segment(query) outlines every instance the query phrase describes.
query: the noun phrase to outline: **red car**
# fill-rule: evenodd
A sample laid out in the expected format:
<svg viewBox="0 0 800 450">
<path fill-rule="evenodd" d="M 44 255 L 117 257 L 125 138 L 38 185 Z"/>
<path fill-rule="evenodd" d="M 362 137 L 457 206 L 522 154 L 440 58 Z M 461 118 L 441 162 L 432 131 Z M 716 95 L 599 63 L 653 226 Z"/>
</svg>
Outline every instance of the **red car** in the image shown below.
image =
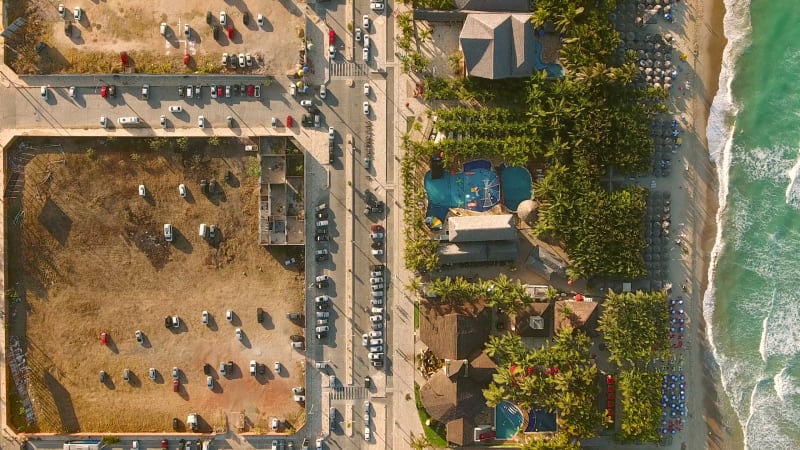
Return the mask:
<svg viewBox="0 0 800 450">
<path fill-rule="evenodd" d="M 168 441 L 167 439 L 163 439 L 161 442 L 161 445 L 162 449 L 167 449 L 168 447 Z"/>
<path fill-rule="evenodd" d="M 179 380 L 173 380 L 173 392 L 178 392 L 179 390 L 180 384 Z"/>
<path fill-rule="evenodd" d="M 218 98 L 224 97 L 225 95 L 224 87 L 221 85 L 217 87 L 217 94 Z"/>
<path fill-rule="evenodd" d="M 124 67 L 127 67 L 129 64 L 129 58 L 126 52 L 121 52 L 120 54 L 121 62 Z"/>
<path fill-rule="evenodd" d="M 228 39 L 233 39 L 234 35 L 234 30 L 232 27 L 227 29 L 227 33 Z"/>
<path fill-rule="evenodd" d="M 101 344 L 106 345 L 107 345 L 108 341 L 108 333 L 104 332 L 101 332 L 100 337 Z"/>
<path fill-rule="evenodd" d="M 254 85 L 249 85 L 248 84 L 247 89 L 248 96 L 254 96 Z"/>
<path fill-rule="evenodd" d="M 290 115 L 288 115 L 286 119 L 286 126 L 290 128 L 292 127 L 293 123 L 293 117 Z"/>
<path fill-rule="evenodd" d="M 103 85 L 100 91 L 101 97 L 106 98 L 108 97 L 108 87 L 107 85 Z"/>
<path fill-rule="evenodd" d="M 183 58 L 183 62 L 186 66 L 187 65 L 190 63 L 190 54 L 186 53 Z"/>
<path fill-rule="evenodd" d="M 336 36 L 334 30 L 330 29 L 332 30 L 329 30 L 329 45 L 334 45 L 335 43 L 335 38 Z"/>
<path fill-rule="evenodd" d="M 384 232 L 384 230 L 383 226 L 376 224 L 372 225 L 371 226 L 371 232 L 376 233 L 380 232 Z"/>
</svg>

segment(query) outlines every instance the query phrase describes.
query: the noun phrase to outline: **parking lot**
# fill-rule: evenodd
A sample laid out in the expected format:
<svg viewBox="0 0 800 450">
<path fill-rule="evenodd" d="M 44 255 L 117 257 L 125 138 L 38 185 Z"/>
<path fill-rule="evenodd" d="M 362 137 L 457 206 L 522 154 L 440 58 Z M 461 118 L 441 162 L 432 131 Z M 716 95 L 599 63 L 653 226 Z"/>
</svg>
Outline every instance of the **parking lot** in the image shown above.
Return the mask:
<svg viewBox="0 0 800 450">
<path fill-rule="evenodd" d="M 163 2 L 148 0 L 133 3 L 116 0 L 97 2 L 81 0 L 71 3 L 64 2 L 63 16 L 58 10 L 59 2 L 32 0 L 29 3 L 39 16 L 29 22 L 38 38 L 24 44 L 32 46 L 41 39 L 49 46 L 40 54 L 38 69 L 47 73 L 70 72 L 108 72 L 114 69 L 122 70 L 119 52 L 128 52 L 133 71 L 164 73 L 173 73 L 199 70 L 206 72 L 220 70 L 221 54 L 251 54 L 256 64 L 245 68 L 228 69 L 227 72 L 240 72 L 266 74 L 283 74 L 298 61 L 298 50 L 302 46 L 297 34 L 304 24 L 302 12 L 294 2 L 284 1 L 266 3 L 237 1 L 227 2 L 218 0 L 200 5 L 186 0 Z M 24 67 L 30 72 L 34 67 L 23 64 L 14 64 L 18 71 Z M 220 23 L 220 14 L 223 10 L 227 17 L 224 25 Z M 75 7 L 80 7 L 81 20 L 76 20 Z M 187 53 L 192 56 L 186 65 L 182 59 Z M 161 23 L 167 24 L 162 36 L 160 27 Z M 71 24 L 71 30 L 65 30 L 65 21 Z M 218 36 L 214 37 L 214 27 L 218 27 Z M 245 15 L 250 19 L 244 23 Z"/>
<path fill-rule="evenodd" d="M 179 418 L 181 430 L 189 412 L 199 413 L 201 432 L 236 430 L 269 432 L 271 418 L 287 419 L 280 431 L 301 426 L 304 420 L 302 406 L 295 402 L 290 388 L 303 385 L 305 353 L 291 348 L 290 335 L 303 335 L 302 320 L 291 322 L 286 313 L 303 310 L 303 274 L 282 265 L 286 252 L 271 253 L 257 244 L 258 182 L 240 145 L 207 147 L 206 141 L 190 141 L 186 153 L 152 152 L 141 148 L 142 141 L 92 139 L 53 147 L 55 141 L 41 140 L 16 157 L 25 170 L 25 188 L 8 205 L 9 279 L 25 302 L 10 305 L 10 334 L 23 342 L 30 373 L 30 388 L 39 432 L 153 432 L 173 430 L 172 418 Z M 199 224 L 216 225 L 215 239 L 200 237 Z M 222 376 L 219 363 L 233 361 L 233 372 Z M 165 327 L 165 316 L 181 319 L 178 328 Z M 165 223 L 172 224 L 173 242 L 164 240 Z M 217 187 L 207 193 L 200 192 L 201 179 Z M 256 359 L 260 373 L 250 376 L 249 361 Z M 173 392 L 173 366 L 178 368 L 178 392 Z M 186 198 L 178 195 L 181 182 L 186 186 Z M 258 307 L 263 308 L 263 322 L 256 321 Z M 130 380 L 123 380 L 124 369 L 130 369 Z M 203 323 L 203 310 L 209 313 L 208 325 Z M 147 195 L 140 196 L 138 186 L 143 184 Z M 155 368 L 155 380 L 149 378 L 149 368 Z M 142 342 L 138 344 L 135 332 L 141 330 Z M 207 385 L 207 375 L 214 381 L 211 390 Z M 99 381 L 100 371 L 106 371 L 105 381 Z M 101 333 L 107 333 L 106 343 L 101 343 Z"/>
</svg>

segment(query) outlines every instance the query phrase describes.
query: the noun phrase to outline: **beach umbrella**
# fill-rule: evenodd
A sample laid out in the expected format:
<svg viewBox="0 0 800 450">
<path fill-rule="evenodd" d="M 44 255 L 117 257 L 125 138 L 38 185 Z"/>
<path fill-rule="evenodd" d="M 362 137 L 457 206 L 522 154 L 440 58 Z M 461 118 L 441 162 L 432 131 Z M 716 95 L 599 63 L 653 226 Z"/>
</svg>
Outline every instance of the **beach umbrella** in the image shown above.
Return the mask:
<svg viewBox="0 0 800 450">
<path fill-rule="evenodd" d="M 667 58 L 664 62 L 664 66 L 665 68 L 669 68 L 672 66 L 672 62 L 668 59 Z M 677 71 L 676 73 L 675 71 L 673 76 L 677 76 Z"/>
<path fill-rule="evenodd" d="M 665 76 L 664 78 L 664 82 L 667 83 L 672 81 L 672 78 L 668 76 Z"/>
<path fill-rule="evenodd" d="M 668 42 L 672 40 L 672 35 L 670 33 L 666 33 L 663 37 L 665 41 L 667 41 Z"/>
<path fill-rule="evenodd" d="M 653 72 L 653 69 L 648 67 L 644 69 L 644 72 L 649 75 L 650 74 Z"/>
<path fill-rule="evenodd" d="M 668 5 L 663 8 L 663 9 L 665 13 L 670 13 L 671 11 L 671 6 Z"/>
</svg>

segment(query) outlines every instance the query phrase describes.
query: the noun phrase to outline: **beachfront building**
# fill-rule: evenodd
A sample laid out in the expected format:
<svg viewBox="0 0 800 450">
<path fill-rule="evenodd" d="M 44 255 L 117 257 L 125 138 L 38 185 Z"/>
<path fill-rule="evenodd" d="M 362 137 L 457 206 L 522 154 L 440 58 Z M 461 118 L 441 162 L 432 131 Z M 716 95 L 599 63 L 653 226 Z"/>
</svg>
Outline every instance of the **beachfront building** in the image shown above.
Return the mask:
<svg viewBox="0 0 800 450">
<path fill-rule="evenodd" d="M 535 68 L 535 31 L 531 23 L 529 14 L 497 13 L 476 13 L 467 15 L 458 40 L 464 56 L 467 75 L 489 79 L 496 79 L 530 77 Z"/>
<path fill-rule="evenodd" d="M 474 304 L 452 305 L 433 304 L 424 299 L 420 304 L 420 339 L 435 355 L 444 360 L 443 367 L 436 371 L 420 389 L 420 400 L 431 417 L 446 425 L 446 437 L 448 442 L 460 446 L 474 444 L 475 429 L 492 422 L 492 410 L 486 406 L 482 391 L 490 384 L 496 367 L 494 363 L 482 350 L 491 330 L 491 310 L 483 306 Z"/>
<path fill-rule="evenodd" d="M 509 214 L 492 215 L 488 214 L 469 216 L 449 216 L 447 220 L 447 234 L 448 242 L 439 246 L 440 263 L 444 265 L 483 262 L 493 262 L 512 261 L 516 259 L 519 251 L 519 247 L 516 237 L 516 228 L 513 215 Z"/>
</svg>

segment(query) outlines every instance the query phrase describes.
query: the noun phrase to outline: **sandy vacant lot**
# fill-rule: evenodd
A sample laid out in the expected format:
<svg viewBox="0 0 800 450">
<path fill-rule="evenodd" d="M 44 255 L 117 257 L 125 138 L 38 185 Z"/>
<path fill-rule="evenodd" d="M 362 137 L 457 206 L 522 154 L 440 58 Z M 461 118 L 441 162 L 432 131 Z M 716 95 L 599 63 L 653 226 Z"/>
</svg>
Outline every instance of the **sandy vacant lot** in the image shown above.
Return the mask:
<svg viewBox="0 0 800 450">
<path fill-rule="evenodd" d="M 301 43 L 297 32 L 305 25 L 302 10 L 305 5 L 286 0 L 261 2 L 235 0 L 229 1 L 217 0 L 198 3 L 186 0 L 164 2 L 153 0 L 134 2 L 115 0 L 102 1 L 78 0 L 64 4 L 67 10 L 66 19 L 74 25 L 68 37 L 64 31 L 64 21 L 57 11 L 58 2 L 31 0 L 38 18 L 32 23 L 41 28 L 42 39 L 50 45 L 41 59 L 42 68 L 49 71 L 71 70 L 62 68 L 71 64 L 79 65 L 76 60 L 96 51 L 119 67 L 119 52 L 127 51 L 137 71 L 164 71 L 155 68 L 171 65 L 181 69 L 184 53 L 192 55 L 192 66 L 207 71 L 208 64 L 218 69 L 221 54 L 251 53 L 257 63 L 246 71 L 250 73 L 282 74 L 296 64 Z M 219 25 L 220 10 L 228 14 L 228 23 L 222 28 L 216 41 L 213 36 L 212 26 Z M 76 6 L 83 8 L 83 18 L 79 21 L 75 21 L 73 11 Z M 168 25 L 166 36 L 161 36 L 159 27 L 163 21 Z M 260 13 L 264 16 L 264 26 L 259 26 L 256 19 Z M 184 34 L 184 27 L 187 23 L 191 27 L 188 40 Z M 243 20 L 245 12 L 251 16 L 246 26 Z M 226 28 L 234 28 L 232 38 L 228 37 Z M 207 13 L 211 13 L 212 20 L 207 24 Z"/>
<path fill-rule="evenodd" d="M 38 430 L 51 432 L 100 431 L 160 431 L 172 429 L 173 416 L 185 421 L 188 412 L 200 413 L 204 431 L 238 426 L 229 418 L 244 413 L 250 431 L 266 431 L 270 417 L 286 418 L 296 426 L 302 425 L 302 408 L 292 400 L 290 388 L 303 385 L 304 353 L 291 350 L 289 335 L 302 334 L 302 329 L 285 318 L 288 311 L 302 311 L 303 274 L 286 270 L 279 259 L 286 254 L 272 254 L 257 244 L 258 182 L 247 174 L 248 158 L 239 152 L 215 150 L 213 159 L 205 155 L 199 160 L 173 153 L 144 153 L 140 161 L 131 160 L 129 151 L 105 152 L 98 146 L 96 159 L 89 159 L 82 149 L 69 152 L 27 151 L 34 156 L 25 165 L 24 216 L 20 226 L 9 227 L 11 278 L 27 303 L 13 311 L 12 333 L 26 341 Z M 199 223 L 218 224 L 221 236 L 211 243 L 198 236 Z M 206 197 L 197 186 L 201 178 L 218 180 L 219 192 Z M 252 378 L 247 371 L 251 358 L 267 366 L 266 373 Z M 176 330 L 164 328 L 165 315 L 180 315 L 182 325 Z M 219 372 L 220 361 L 234 361 L 234 374 L 224 378 Z M 175 242 L 167 243 L 163 236 L 163 223 L 174 224 Z M 171 368 L 180 368 L 180 391 L 173 394 Z M 206 387 L 205 362 L 213 365 L 214 390 Z M 185 183 L 190 192 L 186 199 L 178 195 L 178 184 Z M 201 323 L 201 312 L 208 309 L 212 318 L 209 326 Z M 142 182 L 148 190 L 147 198 L 139 198 L 136 187 Z M 256 319 L 256 307 L 264 307 L 265 319 L 260 325 Z M 105 331 L 111 336 L 108 345 L 101 345 L 98 335 Z M 159 372 L 155 382 L 147 378 L 150 366 Z M 280 375 L 273 370 L 273 361 L 280 361 L 284 368 Z M 145 343 L 136 343 L 135 330 L 144 332 Z M 125 367 L 132 371 L 131 382 L 122 381 Z M 226 309 L 234 310 L 233 324 L 225 320 Z M 245 339 L 238 341 L 233 330 L 241 327 Z M 99 382 L 100 370 L 108 372 L 108 382 Z"/>
</svg>

